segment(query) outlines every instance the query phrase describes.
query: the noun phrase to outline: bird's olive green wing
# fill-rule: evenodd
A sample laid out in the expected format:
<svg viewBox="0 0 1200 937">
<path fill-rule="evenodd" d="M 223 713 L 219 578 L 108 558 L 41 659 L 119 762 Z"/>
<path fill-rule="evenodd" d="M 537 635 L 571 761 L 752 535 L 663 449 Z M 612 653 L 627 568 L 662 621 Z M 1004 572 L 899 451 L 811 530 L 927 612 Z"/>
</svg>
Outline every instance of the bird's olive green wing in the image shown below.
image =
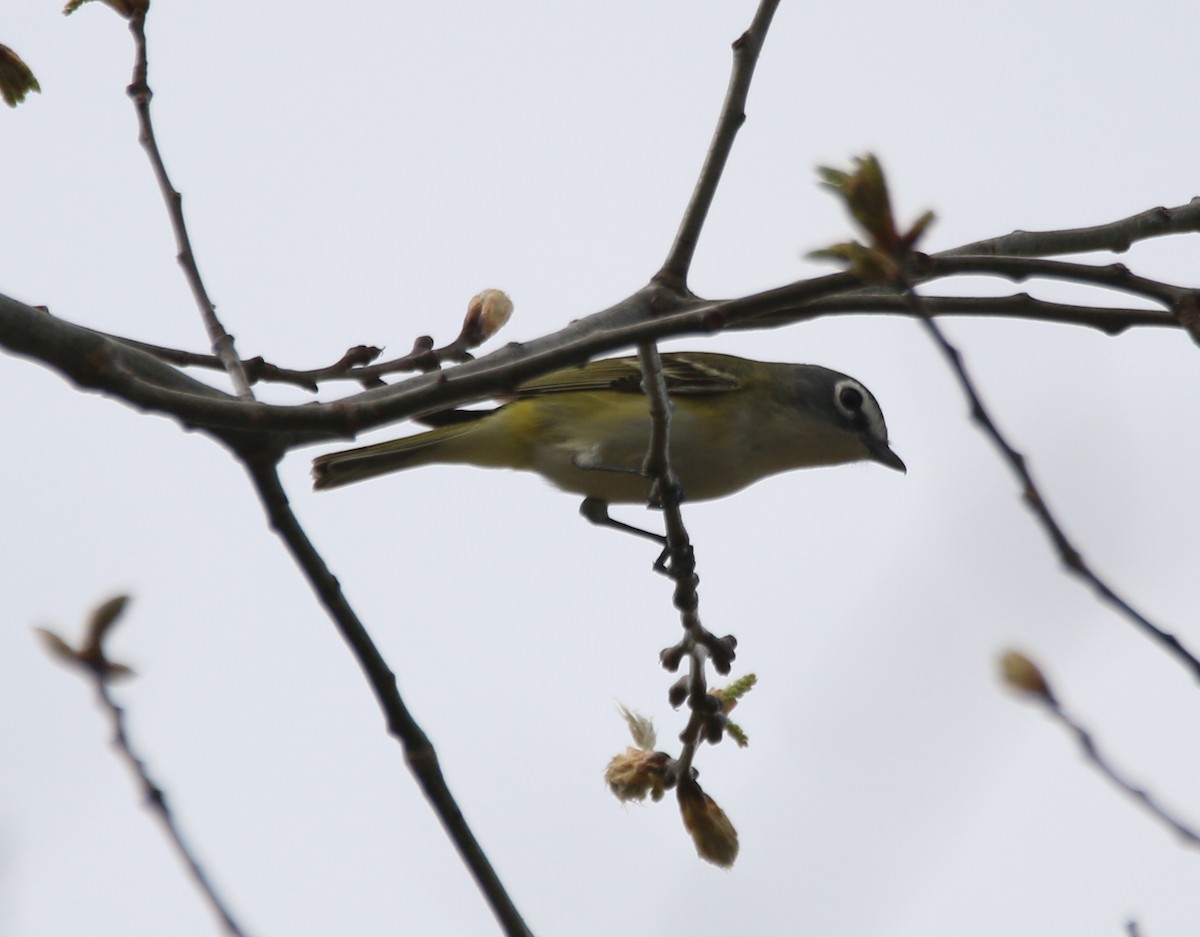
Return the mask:
<svg viewBox="0 0 1200 937">
<path fill-rule="evenodd" d="M 518 386 L 515 391 L 500 398 L 507 403 L 520 399 L 563 393 L 604 391 L 641 393 L 642 371 L 636 357 L 597 359 L 582 366 L 566 368 L 537 377 Z M 739 389 L 744 385 L 748 363 L 743 359 L 712 353 L 668 353 L 661 356 L 663 371 L 669 393 L 673 395 L 694 395 L 724 393 Z M 455 409 L 428 414 L 415 418 L 415 422 L 438 427 L 474 421 L 493 413 L 494 409 L 476 410 Z"/>
<path fill-rule="evenodd" d="M 517 399 L 548 394 L 594 391 L 641 393 L 642 372 L 637 357 L 599 359 L 580 367 L 567 368 L 533 379 L 518 386 L 513 396 Z M 710 353 L 671 353 L 662 355 L 663 372 L 669 394 L 701 394 L 722 393 L 738 389 L 743 383 L 737 367 L 738 359 Z"/>
</svg>

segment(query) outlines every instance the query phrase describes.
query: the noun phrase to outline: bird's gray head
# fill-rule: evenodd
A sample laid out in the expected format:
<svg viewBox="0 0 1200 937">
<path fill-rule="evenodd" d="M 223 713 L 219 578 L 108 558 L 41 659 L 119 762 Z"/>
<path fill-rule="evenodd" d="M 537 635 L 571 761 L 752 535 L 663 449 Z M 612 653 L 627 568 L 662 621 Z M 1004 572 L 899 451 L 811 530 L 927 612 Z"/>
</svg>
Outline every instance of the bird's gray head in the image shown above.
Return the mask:
<svg viewBox="0 0 1200 937">
<path fill-rule="evenodd" d="M 824 423 L 857 438 L 864 449 L 862 456 L 902 472 L 906 472 L 905 463 L 890 449 L 887 428 L 880 406 L 869 390 L 860 381 L 841 373 L 814 365 L 797 365 L 794 371 L 793 395 L 796 402 L 812 409 L 814 415 Z"/>
</svg>

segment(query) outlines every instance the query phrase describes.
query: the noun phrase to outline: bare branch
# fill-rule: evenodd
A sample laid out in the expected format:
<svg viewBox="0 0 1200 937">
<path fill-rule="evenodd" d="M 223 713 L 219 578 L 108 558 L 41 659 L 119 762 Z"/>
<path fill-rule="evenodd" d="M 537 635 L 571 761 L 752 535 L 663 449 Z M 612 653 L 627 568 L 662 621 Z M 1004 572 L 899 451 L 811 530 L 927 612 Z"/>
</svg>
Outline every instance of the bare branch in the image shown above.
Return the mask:
<svg viewBox="0 0 1200 937">
<path fill-rule="evenodd" d="M 368 390 L 332 403 L 285 406 L 239 401 L 187 377 L 133 347 L 125 347 L 99 333 L 69 323 L 0 294 L 0 346 L 52 366 L 77 384 L 113 395 L 141 409 L 173 416 L 190 426 L 207 428 L 220 437 L 232 431 L 275 434 L 277 444 L 290 447 L 324 439 L 344 438 L 381 425 L 499 395 L 524 379 L 651 339 L 710 333 L 727 328 L 744 329 L 778 326 L 834 312 L 892 312 L 896 302 L 862 289 L 856 278 L 844 273 L 806 280 L 733 300 L 684 299 L 670 291 L 649 287 L 607 309 L 578 319 L 563 329 L 522 345 L 513 344 L 447 371 L 414 377 L 401 383 Z M 1133 325 L 1179 326 L 1175 317 L 1144 310 L 1105 310 L 1069 306 L 1048 308 L 1050 321 L 1070 322 L 1075 315 L 1103 329 L 1110 320 L 1113 333 Z M 1004 299 L 933 299 L 933 311 L 954 315 L 961 306 L 968 314 L 1009 315 Z M 1010 314 L 1036 313 L 1040 307 L 1018 297 Z M 1081 275 L 1096 270 L 1081 264 Z M 1160 285 L 1159 293 L 1177 289 Z"/>
<path fill-rule="evenodd" d="M 1146 810 L 1176 833 L 1186 844 L 1194 848 L 1200 847 L 1200 834 L 1170 813 L 1145 789 L 1126 779 L 1100 751 L 1092 735 L 1085 727 L 1066 712 L 1038 665 L 1021 652 L 1010 650 L 1002 655 L 1000 661 L 1002 677 L 1009 686 L 1028 698 L 1044 706 L 1053 717 L 1074 734 L 1086 759 L 1123 792 L 1133 798 Z"/>
<path fill-rule="evenodd" d="M 888 312 L 895 306 L 846 272 L 808 279 L 738 299 L 707 301 L 651 285 L 608 309 L 578 319 L 563 329 L 522 345 L 513 344 L 452 369 L 369 390 L 328 405 L 277 406 L 236 400 L 173 372 L 128 348 L 120 355 L 114 342 L 103 348 L 103 335 L 56 320 L 37 309 L 0 296 L 0 345 L 54 366 L 77 383 L 110 393 L 143 409 L 163 413 L 222 435 L 234 430 L 292 435 L 276 442 L 290 447 L 323 438 L 346 437 L 376 426 L 501 394 L 522 380 L 608 352 L 656 338 L 786 324 L 829 311 Z M 1017 258 L 933 255 L 921 265 L 925 278 L 979 272 L 1016 279 L 1034 275 L 1129 290 L 1178 309 L 1174 315 L 1127 309 L 1109 310 L 1039 304 L 1022 297 L 1010 307 L 1004 299 L 932 299 L 930 311 L 1004 315 L 1045 314 L 1052 321 L 1083 321 L 1115 333 L 1132 325 L 1178 325 L 1194 295 L 1190 290 L 1132 275 L 1121 265 L 1096 266 Z M 68 354 L 82 343 L 89 353 Z M 105 360 L 115 367 L 97 368 Z"/>
<path fill-rule="evenodd" d="M 733 43 L 734 63 L 724 103 L 701 171 L 674 241 L 662 268 L 654 279 L 679 291 L 686 291 L 688 275 L 700 234 L 710 208 L 738 131 L 746 119 L 745 106 L 756 65 L 779 0 L 761 0 L 751 26 Z"/>
<path fill-rule="evenodd" d="M 336 363 L 322 368 L 301 370 L 279 367 L 258 356 L 240 362 L 250 385 L 265 381 L 297 386 L 316 393 L 322 380 L 355 379 L 354 370 L 364 368 L 381 353 L 381 349 L 371 346 L 359 345 L 348 349 Z M 105 333 L 101 333 L 116 341 L 151 355 L 160 360 L 183 367 L 195 367 L 224 371 L 222 361 L 213 355 L 169 348 Z"/>
<path fill-rule="evenodd" d="M 127 606 L 129 596 L 121 595 L 107 601 L 93 611 L 80 647 L 73 647 L 55 633 L 46 629 L 37 629 L 47 649 L 55 658 L 86 673 L 111 724 L 113 745 L 137 781 L 147 807 L 163 828 L 172 846 L 227 933 L 239 937 L 244 937 L 245 933 L 205 872 L 194 851 L 188 844 L 168 804 L 164 790 L 152 778 L 144 759 L 136 753 L 127 731 L 124 709 L 116 703 L 109 689 L 109 682 L 132 675 L 132 669 L 110 659 L 104 646 L 107 637 Z"/>
<path fill-rule="evenodd" d="M 144 761 L 133 749 L 126 730 L 123 710 L 112 697 L 105 679 L 97 673 L 94 682 L 97 698 L 109 717 L 113 732 L 113 744 L 139 782 L 147 806 L 159 821 L 188 872 L 226 931 L 235 937 L 243 937 L 247 932 L 239 925 L 226 903 L 219 895 L 195 854 L 188 844 L 167 803 L 165 792 L 151 777 Z"/>
<path fill-rule="evenodd" d="M 281 452 L 294 445 L 330 438 L 331 432 L 275 432 L 270 421 L 271 406 L 252 401 L 242 401 L 196 380 L 152 356 L 92 330 L 66 322 L 37 307 L 29 307 L 0 294 L 0 346 L 53 368 L 79 387 L 107 394 L 141 411 L 173 417 L 189 428 L 203 429 L 233 448 L 246 451 L 256 448 Z M 234 422 L 227 419 L 231 413 L 240 415 Z"/>
<path fill-rule="evenodd" d="M 1124 307 L 1102 307 L 1052 302 L 1034 298 L 1025 292 L 1002 297 L 959 297 L 925 296 L 926 307 L 932 315 L 977 318 L 1002 317 L 1092 327 L 1113 337 L 1132 327 L 1180 327 L 1180 319 L 1155 310 Z M 372 363 L 383 349 L 362 344 L 348 349 L 334 364 L 312 369 L 293 369 L 272 363 L 259 356 L 242 360 L 242 366 L 251 385 L 263 382 L 290 384 L 316 393 L 321 383 L 342 380 L 358 382 L 365 387 L 380 386 L 384 375 L 436 370 L 450 360 L 474 360 L 468 353 L 457 359 L 451 358 L 455 343 L 435 349 L 429 336 L 420 336 L 407 355 L 384 362 Z M 736 319 L 727 326 L 731 331 L 781 327 L 829 315 L 848 314 L 910 314 L 905 300 L 890 290 L 863 289 L 847 295 L 837 295 L 745 320 Z M 221 361 L 214 355 L 164 347 L 106 333 L 98 333 L 174 365 L 224 371 Z"/>
<path fill-rule="evenodd" d="M 245 463 L 271 526 L 279 536 L 338 629 L 362 669 L 386 719 L 389 732 L 401 742 L 408 765 L 506 933 L 512 937 L 529 937 L 529 930 L 467 824 L 445 780 L 434 747 L 407 708 L 396 683 L 396 679 L 362 623 L 342 593 L 340 585 L 308 537 L 292 511 L 273 462 L 253 458 Z"/>
<path fill-rule="evenodd" d="M 927 310 L 931 315 L 976 318 L 1020 318 L 1045 323 L 1054 323 L 1092 327 L 1112 336 L 1117 335 L 1132 327 L 1157 327 L 1178 328 L 1181 324 L 1178 318 L 1157 310 L 1122 307 L 1102 307 L 1052 302 L 1038 299 L 1023 292 L 1001 297 L 941 296 L 923 295 Z M 844 295 L 835 295 L 747 320 L 736 320 L 729 325 L 730 330 L 738 330 L 785 326 L 827 315 L 848 314 L 910 314 L 905 298 L 890 290 L 867 288 Z"/>
<path fill-rule="evenodd" d="M 1141 296 L 1173 309 L 1196 291 L 1136 275 L 1125 264 L 1115 263 L 1095 265 L 1036 258 L 973 255 L 933 256 L 914 256 L 911 273 L 914 282 L 927 282 L 934 278 L 975 274 L 1001 277 L 1016 281 L 1038 278 L 1060 280 L 1109 288 L 1123 293 Z"/>
<path fill-rule="evenodd" d="M 1024 499 L 1051 541 L 1065 567 L 1088 583 L 1097 594 L 1188 668 L 1196 679 L 1200 681 L 1200 659 L 1187 650 L 1176 636 L 1156 626 L 1104 581 L 1085 561 L 1079 550 L 1067 536 L 1033 478 L 1025 456 L 1014 448 L 993 420 L 979 393 L 958 349 L 950 342 L 925 308 L 922 297 L 908 286 L 905 295 L 913 311 L 949 363 L 970 405 L 972 418 L 1000 452 L 1021 484 Z"/>
<path fill-rule="evenodd" d="M 182 209 L 182 196 L 172 185 L 157 144 L 150 113 L 151 90 L 148 83 L 148 64 L 145 28 L 146 8 L 139 8 L 129 16 L 129 25 L 135 41 L 136 57 L 133 79 L 126 92 L 135 104 L 139 127 L 139 141 L 147 153 L 169 214 L 178 252 L 177 257 L 199 310 L 214 352 L 228 373 L 238 398 L 252 401 L 253 395 L 235 348 L 234 339 L 224 328 L 217 317 L 215 306 L 209 297 L 198 269 Z"/>
<path fill-rule="evenodd" d="M 1194 848 L 1200 847 L 1200 835 L 1165 809 L 1146 789 L 1126 779 L 1110 762 L 1099 749 L 1091 733 L 1082 725 L 1073 719 L 1056 703 L 1047 703 L 1047 708 L 1060 723 L 1074 734 L 1085 757 L 1110 781 L 1135 800 L 1154 817 L 1166 825 L 1188 845 Z"/>
<path fill-rule="evenodd" d="M 701 740 L 719 741 L 724 729 L 724 716 L 707 690 L 704 666 L 711 655 L 718 673 L 729 673 L 737 641 L 731 636 L 718 640 L 700 622 L 694 550 L 682 519 L 680 482 L 670 466 L 669 443 L 672 408 L 657 347 L 652 340 L 638 343 L 638 355 L 651 418 L 651 437 L 642 472 L 653 479 L 651 501 L 661 506 L 665 521 L 667 572 L 675 583 L 674 602 L 684 629 L 684 637 L 678 646 L 663 653 L 662 661 L 672 671 L 677 670 L 682 653 L 690 658 L 690 671 L 687 696 L 691 716 L 680 737 L 684 747 L 673 771 L 682 808 L 692 787 L 691 765 Z M 663 267 L 651 282 L 687 294 L 687 279 L 698 241 L 738 131 L 746 119 L 745 108 L 754 72 L 779 0 L 761 0 L 750 27 L 733 43 L 734 59 L 727 92 L 704 164 Z"/>
<path fill-rule="evenodd" d="M 392 360 L 372 364 L 384 350 L 375 346 L 361 345 L 351 347 L 332 365 L 306 370 L 289 369 L 268 362 L 260 356 L 239 361 L 250 385 L 264 381 L 293 385 L 316 393 L 322 381 L 353 380 L 365 387 L 383 386 L 382 377 L 389 374 L 436 371 L 445 364 L 474 360 L 468 349 L 476 347 L 499 327 L 493 324 L 485 336 L 480 331 L 480 323 L 487 314 L 480 299 L 487 294 L 499 295 L 506 306 L 504 322 L 512 307 L 511 301 L 498 290 L 488 290 L 473 299 L 459 334 L 450 344 L 435 349 L 432 337 L 419 335 L 408 354 Z M 96 333 L 175 365 L 224 371 L 224 364 L 217 356 L 161 346 L 102 332 Z"/>
<path fill-rule="evenodd" d="M 729 674 L 737 641 L 731 636 L 719 639 L 702 626 L 699 614 L 698 577 L 695 572 L 695 554 L 682 518 L 681 501 L 685 495 L 671 467 L 669 455 L 669 439 L 671 406 L 658 352 L 652 343 L 639 345 L 638 353 L 643 373 L 643 382 L 652 420 L 651 440 L 643 472 L 653 479 L 652 500 L 663 509 L 666 533 L 667 573 L 675 584 L 673 602 L 680 615 L 684 636 L 677 645 L 662 652 L 659 659 L 669 671 L 675 672 L 686 655 L 690 661 L 687 700 L 692 715 L 680 736 L 683 748 L 673 772 L 675 781 L 688 777 L 697 746 L 706 738 L 715 742 L 723 729 L 723 716 L 706 688 L 705 665 L 711 657 L 718 673 Z"/>
<path fill-rule="evenodd" d="M 902 294 L 951 367 L 971 407 L 971 416 L 1001 453 L 1022 484 L 1024 498 L 1056 548 L 1064 565 L 1091 585 L 1094 591 L 1187 667 L 1200 681 L 1200 661 L 1173 635 L 1157 627 L 1119 595 L 1087 565 L 1054 516 L 1030 473 L 1025 456 L 1016 450 L 998 428 L 984 404 L 957 348 L 945 336 L 913 287 L 917 281 L 940 275 L 980 272 L 1019 278 L 1035 275 L 1092 283 L 1145 296 L 1176 308 L 1195 304 L 1195 292 L 1135 276 L 1122 264 L 1095 266 L 1040 259 L 977 256 L 933 257 L 916 252 L 915 246 L 933 218 L 929 212 L 904 233 L 896 225 L 884 172 L 874 156 L 857 157 L 854 171 L 824 170 L 825 182 L 839 197 L 857 225 L 867 235 L 865 244 L 855 241 L 834 246 L 818 254 L 847 260 L 857 274 L 875 285 L 891 285 Z"/>
<path fill-rule="evenodd" d="M 977 241 L 936 254 L 940 257 L 968 254 L 980 255 L 1045 256 L 1096 251 L 1125 252 L 1136 242 L 1152 238 L 1184 233 L 1200 232 L 1200 197 L 1195 197 L 1186 205 L 1170 208 L 1156 207 L 1120 220 L 1095 226 L 1037 232 L 1015 231 L 1008 235 Z"/>
</svg>

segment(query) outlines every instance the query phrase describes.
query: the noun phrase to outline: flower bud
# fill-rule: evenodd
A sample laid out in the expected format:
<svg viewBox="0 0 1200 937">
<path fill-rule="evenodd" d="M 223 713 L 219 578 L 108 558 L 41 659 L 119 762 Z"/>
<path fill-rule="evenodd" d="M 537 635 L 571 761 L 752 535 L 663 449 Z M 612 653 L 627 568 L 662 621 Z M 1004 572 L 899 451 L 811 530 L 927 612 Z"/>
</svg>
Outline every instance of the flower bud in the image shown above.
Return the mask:
<svg viewBox="0 0 1200 937">
<path fill-rule="evenodd" d="M 1050 703 L 1055 703 L 1054 695 L 1039 668 L 1029 657 L 1015 650 L 1009 650 L 1002 655 L 999 662 L 1003 680 L 1012 688 L 1020 692 L 1040 698 Z"/>
<path fill-rule="evenodd" d="M 708 644 L 714 668 L 720 676 L 728 675 L 732 668 L 732 663 L 736 656 L 737 638 L 731 634 L 713 640 Z"/>
<path fill-rule="evenodd" d="M 509 320 L 513 311 L 513 303 L 503 291 L 496 289 L 487 289 L 474 296 L 469 303 L 460 336 L 466 347 L 472 348 L 478 346 L 498 332 Z"/>
<path fill-rule="evenodd" d="M 660 652 L 660 662 L 663 668 L 670 672 L 676 672 L 680 666 L 686 649 L 685 644 L 681 643 L 664 649 Z"/>
<path fill-rule="evenodd" d="M 630 747 L 610 761 L 605 771 L 605 779 L 612 793 L 624 803 L 631 800 L 642 801 L 649 794 L 654 801 L 661 799 L 665 786 L 665 777 L 669 756 L 662 752 L 652 752 Z"/>
<path fill-rule="evenodd" d="M 40 87 L 31 70 L 15 51 L 4 45 L 0 45 L 0 96 L 8 106 L 15 107 L 31 92 L 40 92 Z"/>
<path fill-rule="evenodd" d="M 699 785 L 693 781 L 679 784 L 678 796 L 683 822 L 692 839 L 701 858 L 723 868 L 731 868 L 737 856 L 739 846 L 737 832 L 724 812 L 713 799 L 703 792 Z"/>
<path fill-rule="evenodd" d="M 668 700 L 673 709 L 677 709 L 686 701 L 689 690 L 690 676 L 684 675 L 673 684 L 669 690 L 668 695 Z"/>
<path fill-rule="evenodd" d="M 727 723 L 727 717 L 722 713 L 718 713 L 705 720 L 702 731 L 704 740 L 711 745 L 716 745 L 723 739 L 725 730 Z"/>
</svg>

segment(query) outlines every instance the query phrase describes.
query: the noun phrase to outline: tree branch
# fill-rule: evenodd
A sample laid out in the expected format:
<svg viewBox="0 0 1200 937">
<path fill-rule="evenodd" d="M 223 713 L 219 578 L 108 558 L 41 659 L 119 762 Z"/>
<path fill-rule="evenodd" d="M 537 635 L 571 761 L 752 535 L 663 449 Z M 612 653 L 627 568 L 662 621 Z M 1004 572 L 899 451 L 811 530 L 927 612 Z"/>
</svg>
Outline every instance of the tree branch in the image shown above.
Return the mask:
<svg viewBox="0 0 1200 937">
<path fill-rule="evenodd" d="M 679 644 L 659 655 L 663 664 L 674 673 L 686 653 L 691 663 L 686 697 L 691 715 L 680 737 L 683 748 L 672 769 L 681 807 L 687 817 L 686 805 L 697 791 L 691 775 L 694 756 L 701 740 L 718 741 L 725 725 L 718 701 L 707 692 L 705 668 L 710 655 L 719 674 L 729 673 L 737 641 L 731 636 L 719 640 L 702 626 L 699 615 L 698 577 L 695 571 L 695 554 L 683 520 L 681 503 L 684 493 L 672 468 L 669 447 L 672 408 L 656 343 L 652 340 L 638 342 L 638 355 L 651 421 L 651 434 L 642 472 L 653 480 L 651 502 L 663 510 L 666 538 L 667 573 L 676 584 L 673 599 L 685 633 Z M 738 132 L 745 120 L 745 107 L 756 66 L 779 0 L 761 0 L 751 25 L 733 44 L 734 61 L 727 92 L 706 158 L 664 265 L 651 281 L 690 297 L 686 282 L 698 240 Z"/>
<path fill-rule="evenodd" d="M 153 356 L 93 330 L 61 320 L 40 308 L 27 306 L 0 294 L 0 347 L 54 369 L 78 387 L 108 395 L 140 411 L 174 418 L 187 428 L 202 430 L 238 450 L 256 446 L 281 452 L 298 444 L 332 438 L 329 432 L 274 430 L 268 420 L 272 407 L 252 401 L 242 401 L 198 381 Z M 235 422 L 225 418 L 237 413 Z"/>
<path fill-rule="evenodd" d="M 1200 232 L 1200 197 L 1195 197 L 1186 205 L 1169 208 L 1156 207 L 1116 221 L 1095 226 L 1037 232 L 1015 231 L 1007 235 L 974 242 L 936 254 L 941 257 L 966 254 L 987 255 L 1004 255 L 1018 257 L 1041 256 L 1098 251 L 1123 253 L 1138 241 L 1175 234 Z"/>
<path fill-rule="evenodd" d="M 191 877 L 225 930 L 234 937 L 245 937 L 246 932 L 238 923 L 226 903 L 218 894 L 215 887 L 187 842 L 168 805 L 164 791 L 151 777 L 143 759 L 134 751 L 125 727 L 124 711 L 113 699 L 103 673 L 95 672 L 93 678 L 97 698 L 109 717 L 113 733 L 113 744 L 138 781 L 147 806 L 160 823 Z"/>
<path fill-rule="evenodd" d="M 891 312 L 898 301 L 862 288 L 856 276 L 840 273 L 805 280 L 737 299 L 709 300 L 682 296 L 668 287 L 651 285 L 609 308 L 574 321 L 565 328 L 522 345 L 513 344 L 452 369 L 365 391 L 332 403 L 279 406 L 236 400 L 185 376 L 145 354 L 0 295 L 0 345 L 53 366 L 77 384 L 111 394 L 139 408 L 174 416 L 190 426 L 207 428 L 223 438 L 231 431 L 276 434 L 276 444 L 290 447 L 324 439 L 343 438 L 377 426 L 501 394 L 522 380 L 647 340 L 723 330 L 776 326 L 834 312 Z M 1037 316 L 1060 322 L 1082 322 L 1115 334 L 1133 325 L 1179 326 L 1184 309 L 1195 302 L 1195 292 L 1131 274 L 1123 265 L 1096 266 L 1047 260 L 946 253 L 927 256 L 914 280 L 974 273 L 1017 279 L 1040 276 L 1133 292 L 1179 311 L 1174 315 L 1131 309 L 1108 310 L 1041 303 L 1020 295 L 1016 300 L 932 298 L 929 312 Z"/>
<path fill-rule="evenodd" d="M 930 315 L 975 318 L 1020 318 L 1039 322 L 1088 326 L 1113 337 L 1132 327 L 1180 327 L 1180 319 L 1156 310 L 1124 307 L 1103 307 L 1051 302 L 1035 298 L 1024 292 L 1001 297 L 972 297 L 924 296 Z M 322 382 L 340 380 L 355 381 L 365 386 L 378 385 L 381 375 L 434 370 L 443 362 L 437 350 L 425 351 L 422 336 L 408 355 L 387 362 L 368 364 L 381 350 L 364 344 L 348 349 L 336 363 L 313 369 L 296 369 L 274 364 L 259 356 L 241 360 L 250 384 L 265 382 L 287 384 L 316 392 Z M 847 295 L 837 295 L 746 320 L 735 320 L 728 325 L 729 331 L 784 327 L 828 315 L 910 315 L 906 302 L 892 291 L 866 289 Z M 161 346 L 101 332 L 97 333 L 174 365 L 215 370 L 225 370 L 217 356 Z M 431 359 L 437 364 L 425 366 Z"/>
<path fill-rule="evenodd" d="M 1109 288 L 1123 293 L 1142 296 L 1174 310 L 1187 298 L 1194 295 L 1195 291 L 1136 275 L 1125 264 L 1115 263 L 1096 265 L 1032 258 L 955 254 L 915 257 L 912 273 L 915 282 L 927 282 L 931 279 L 962 275 L 979 275 L 996 276 L 1016 281 L 1038 278 L 1066 281 Z"/>
<path fill-rule="evenodd" d="M 1050 700 L 1045 704 L 1052 715 L 1074 735 L 1085 758 L 1095 766 L 1103 775 L 1123 792 L 1140 804 L 1146 811 L 1170 829 L 1187 845 L 1193 848 L 1200 847 L 1200 834 L 1174 816 L 1146 789 L 1125 778 L 1100 751 L 1091 733 L 1082 725 L 1065 712 L 1057 701 Z"/>
<path fill-rule="evenodd" d="M 1092 327 L 1114 337 L 1132 327 L 1156 327 L 1179 328 L 1179 319 L 1158 310 L 1121 307 L 1085 306 L 1039 300 L 1023 292 L 1000 297 L 944 296 L 922 295 L 928 312 L 935 317 L 950 316 L 973 318 L 1015 318 L 1041 322 Z M 782 327 L 827 315 L 850 314 L 911 314 L 905 299 L 889 289 L 866 288 L 850 294 L 831 296 L 759 316 L 750 320 L 738 320 L 730 324 L 730 330 L 756 329 L 763 327 Z"/>
<path fill-rule="evenodd" d="M 111 658 L 106 647 L 107 641 L 129 604 L 129 595 L 116 595 L 92 610 L 81 640 L 74 644 L 48 628 L 35 629 L 49 655 L 63 665 L 83 672 L 95 690 L 97 698 L 111 725 L 113 746 L 137 782 L 148 810 L 164 829 L 169 841 L 212 910 L 226 931 L 234 937 L 243 937 L 245 933 L 216 889 L 193 849 L 188 844 L 160 785 L 154 781 L 144 759 L 137 754 L 127 731 L 124 709 L 117 703 L 109 689 L 109 682 L 129 677 L 134 672 L 128 666 Z"/>
<path fill-rule="evenodd" d="M 702 228 L 706 219 L 738 131 L 746 119 L 745 106 L 754 72 L 769 27 L 780 0 L 761 0 L 751 26 L 733 43 L 734 63 L 726 95 L 707 155 L 674 241 L 662 268 L 654 279 L 680 292 L 687 291 L 687 278 Z"/>
<path fill-rule="evenodd" d="M 467 824 L 445 780 L 434 747 L 406 707 L 394 675 L 341 590 L 340 585 L 308 537 L 292 511 L 273 462 L 253 457 L 244 460 L 271 526 L 279 536 L 357 660 L 385 716 L 389 732 L 400 742 L 410 769 L 507 935 L 511 937 L 529 937 L 529 930 Z"/>
<path fill-rule="evenodd" d="M 1052 511 L 1032 475 L 1025 456 L 1012 445 L 993 420 L 979 393 L 958 349 L 945 335 L 925 309 L 922 297 L 909 286 L 904 286 L 904 294 L 913 311 L 950 365 L 970 405 L 972 418 L 1001 454 L 1021 483 L 1024 499 L 1054 546 L 1064 566 L 1089 584 L 1096 593 L 1191 671 L 1194 678 L 1200 681 L 1200 660 L 1185 647 L 1176 636 L 1158 627 L 1122 597 L 1087 564 L 1079 550 L 1068 537 Z"/>
<path fill-rule="evenodd" d="M 1139 803 L 1142 807 L 1174 832 L 1190 847 L 1200 847 L 1200 833 L 1167 811 L 1148 790 L 1126 779 L 1100 750 L 1091 732 L 1081 723 L 1070 716 L 1062 706 L 1045 675 L 1033 660 L 1019 651 L 1009 650 L 1002 655 L 999 662 L 1001 675 L 1010 688 L 1046 707 L 1050 714 L 1075 736 L 1085 758 L 1119 789 Z"/>
<path fill-rule="evenodd" d="M 177 258 L 193 295 L 215 354 L 228 374 L 238 397 L 245 400 L 253 400 L 253 394 L 236 351 L 233 337 L 224 329 L 217 316 L 215 306 L 209 297 L 198 269 L 182 209 L 182 196 L 172 185 L 157 143 L 150 112 L 152 93 L 148 83 L 148 63 L 145 27 L 146 9 L 136 9 L 129 18 L 129 25 L 135 41 L 136 57 L 133 78 L 126 92 L 134 103 L 139 126 L 139 141 L 147 153 L 157 182 L 167 208 L 178 251 Z"/>
</svg>

